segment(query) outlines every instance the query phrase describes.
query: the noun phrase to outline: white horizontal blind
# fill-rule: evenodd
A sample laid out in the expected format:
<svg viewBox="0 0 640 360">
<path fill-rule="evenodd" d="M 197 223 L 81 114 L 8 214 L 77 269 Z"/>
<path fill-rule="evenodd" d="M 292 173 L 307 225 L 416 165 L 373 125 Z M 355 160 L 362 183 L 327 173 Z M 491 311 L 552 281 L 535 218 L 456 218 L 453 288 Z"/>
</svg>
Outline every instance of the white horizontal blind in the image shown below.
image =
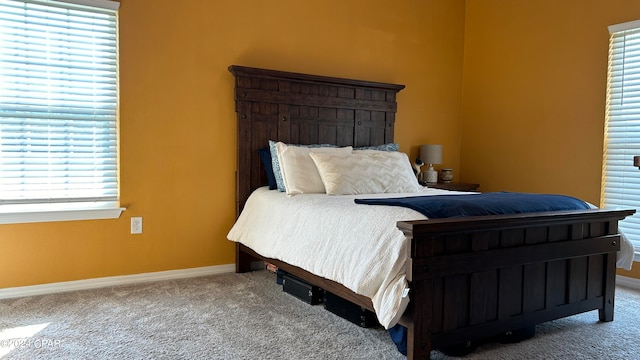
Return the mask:
<svg viewBox="0 0 640 360">
<path fill-rule="evenodd" d="M 640 22 L 610 26 L 611 32 L 609 58 L 604 160 L 604 206 L 608 208 L 633 208 L 640 209 L 640 169 L 633 166 L 633 157 L 640 154 Z M 636 254 L 640 253 L 640 214 L 636 214 L 620 222 L 620 229 L 633 243 L 636 249 Z"/>
<path fill-rule="evenodd" d="M 87 6 L 87 0 L 82 5 L 48 0 L 42 1 L 24 1 L 2 0 L 0 4 L 0 204 L 28 204 L 93 201 L 114 201 L 118 199 L 117 114 L 118 95 L 117 76 L 117 14 L 115 10 Z"/>
</svg>

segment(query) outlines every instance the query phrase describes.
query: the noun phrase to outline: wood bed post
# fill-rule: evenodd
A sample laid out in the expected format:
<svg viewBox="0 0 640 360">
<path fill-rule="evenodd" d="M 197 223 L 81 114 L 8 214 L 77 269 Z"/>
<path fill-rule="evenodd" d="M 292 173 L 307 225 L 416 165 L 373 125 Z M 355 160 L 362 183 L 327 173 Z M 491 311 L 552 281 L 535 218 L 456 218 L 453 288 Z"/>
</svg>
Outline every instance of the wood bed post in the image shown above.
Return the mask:
<svg viewBox="0 0 640 360">
<path fill-rule="evenodd" d="M 598 310 L 599 314 L 599 320 L 604 322 L 608 322 L 613 321 L 614 317 L 614 311 L 615 285 L 615 281 L 609 281 L 605 283 L 604 296 L 604 307 Z M 605 266 L 605 278 L 615 278 L 616 268 L 616 264 L 617 256 L 614 254 L 607 254 L 607 260 Z"/>
<path fill-rule="evenodd" d="M 400 322 L 406 319 L 407 323 L 403 324 L 407 329 L 407 358 L 411 360 L 418 359 L 430 359 L 430 355 L 432 348 L 431 338 L 433 314 L 433 301 L 434 283 L 433 278 L 419 279 L 415 276 L 425 269 L 417 269 L 415 264 L 412 260 L 416 255 L 416 245 L 413 240 L 413 233 L 408 231 L 403 230 L 408 242 L 407 251 L 406 277 L 411 289 L 409 293 L 410 301 L 409 309 Z M 433 248 L 429 248 L 421 255 L 426 256 L 433 256 Z"/>
<path fill-rule="evenodd" d="M 410 293 L 411 301 L 411 317 L 410 322 L 407 326 L 407 359 L 430 359 L 430 355 L 432 348 L 430 335 L 431 333 L 432 306 L 432 298 L 430 295 L 433 290 L 433 280 L 422 280 L 411 283 L 412 289 L 420 289 Z M 422 304 L 416 307 L 415 304 Z"/>
<path fill-rule="evenodd" d="M 245 252 L 241 251 L 240 248 L 242 245 L 240 243 L 236 243 L 236 273 L 248 272 L 252 270 L 251 265 L 252 262 L 258 260 Z"/>
<path fill-rule="evenodd" d="M 614 281 L 609 281 L 605 283 L 604 296 L 604 306 L 598 310 L 599 314 L 599 320 L 605 322 L 613 321 L 614 317 L 615 295 L 615 280 L 616 272 L 617 254 L 606 254 L 606 262 L 604 268 L 605 274 L 603 275 L 605 279 L 614 279 Z M 615 235 L 619 233 L 619 226 L 618 221 L 611 221 L 604 227 L 606 228 L 605 232 L 610 235 Z M 616 245 L 616 241 L 612 241 L 612 245 Z M 617 241 L 619 244 L 622 240 L 618 238 Z"/>
</svg>

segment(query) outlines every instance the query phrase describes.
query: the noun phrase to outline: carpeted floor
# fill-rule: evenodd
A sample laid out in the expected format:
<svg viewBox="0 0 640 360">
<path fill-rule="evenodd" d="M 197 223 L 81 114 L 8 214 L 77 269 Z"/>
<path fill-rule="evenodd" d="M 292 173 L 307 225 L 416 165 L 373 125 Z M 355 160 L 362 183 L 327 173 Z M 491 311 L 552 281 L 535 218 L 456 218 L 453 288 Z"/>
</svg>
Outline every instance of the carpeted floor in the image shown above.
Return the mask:
<svg viewBox="0 0 640 360">
<path fill-rule="evenodd" d="M 264 270 L 246 274 L 229 274 L 5 300 L 0 301 L 0 359 L 406 359 L 395 348 L 386 331 L 379 328 L 360 328 L 330 313 L 319 306 L 311 306 L 283 292 L 275 282 L 275 275 Z M 615 320 L 609 323 L 599 323 L 596 311 L 540 325 L 534 338 L 517 344 L 486 344 L 464 359 L 640 359 L 638 348 L 640 341 L 640 292 L 618 287 Z M 435 350 L 432 359 L 450 359 Z"/>
</svg>

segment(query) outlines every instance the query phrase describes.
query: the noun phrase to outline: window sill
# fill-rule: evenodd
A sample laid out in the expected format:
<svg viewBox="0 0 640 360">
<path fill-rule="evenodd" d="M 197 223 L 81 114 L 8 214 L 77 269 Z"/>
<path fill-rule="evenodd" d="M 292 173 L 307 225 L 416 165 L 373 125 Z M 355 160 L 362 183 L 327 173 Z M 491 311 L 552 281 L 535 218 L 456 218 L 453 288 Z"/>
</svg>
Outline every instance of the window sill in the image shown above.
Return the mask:
<svg viewBox="0 0 640 360">
<path fill-rule="evenodd" d="M 72 221 L 83 220 L 114 219 L 118 218 L 125 209 L 120 207 L 115 203 L 110 202 L 108 203 L 77 204 L 56 204 L 32 205 L 6 205 L 0 206 L 0 224 L 34 223 L 41 222 Z"/>
</svg>

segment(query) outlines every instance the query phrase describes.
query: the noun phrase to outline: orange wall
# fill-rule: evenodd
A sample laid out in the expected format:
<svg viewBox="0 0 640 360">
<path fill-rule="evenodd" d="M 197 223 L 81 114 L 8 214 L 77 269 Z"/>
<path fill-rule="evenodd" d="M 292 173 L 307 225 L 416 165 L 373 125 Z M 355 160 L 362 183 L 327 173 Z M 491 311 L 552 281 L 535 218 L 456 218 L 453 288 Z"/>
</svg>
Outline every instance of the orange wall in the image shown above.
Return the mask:
<svg viewBox="0 0 640 360">
<path fill-rule="evenodd" d="M 406 84 L 400 95 L 395 138 L 414 158 L 419 144 L 433 142 L 444 144 L 444 166 L 453 167 L 458 180 L 480 183 L 483 191 L 503 190 L 566 193 L 599 204 L 608 34 L 607 25 L 640 19 L 638 0 L 396 0 L 327 0 L 314 2 L 247 0 L 240 5 L 233 0 L 121 0 L 120 20 L 121 160 L 121 202 L 128 209 L 116 220 L 0 225 L 0 288 L 233 263 L 233 244 L 225 239 L 234 217 L 234 180 L 236 135 L 232 93 L 233 78 L 226 68 L 233 64 L 333 76 Z M 134 215 L 144 217 L 144 235 L 129 235 L 129 219 Z M 638 266 L 630 275 L 640 278 Z"/>
<path fill-rule="evenodd" d="M 640 7 L 636 0 L 561 0 L 514 1 L 510 0 L 467 0 L 466 5 L 464 80 L 463 89 L 461 163 L 463 180 L 480 182 L 484 191 L 503 190 L 562 193 L 580 197 L 599 206 L 602 157 L 608 46 L 608 25 L 640 19 Z"/>
<path fill-rule="evenodd" d="M 0 226 L 0 288 L 234 263 L 233 245 L 225 237 L 234 220 L 234 181 L 236 136 L 233 97 L 233 78 L 226 68 L 234 64 L 316 74 L 406 84 L 406 88 L 399 95 L 396 136 L 402 151 L 416 153 L 418 144 L 436 142 L 444 145 L 444 165 L 459 169 L 460 125 L 465 4 L 463 0 L 368 0 L 328 0 L 309 2 L 294 0 L 246 0 L 241 3 L 231 0 L 120 0 L 120 82 L 121 203 L 128 208 L 118 220 L 111 220 L 5 225 Z M 129 221 L 132 216 L 144 217 L 144 234 L 129 235 Z"/>
<path fill-rule="evenodd" d="M 640 19 L 640 7 L 637 0 L 561 0 L 514 1 L 510 0 L 467 0 L 466 5 L 461 154 L 462 180 L 480 183 L 484 191 L 502 190 L 569 194 L 599 205 L 601 176 L 608 50 L 608 25 Z M 640 266 L 635 266 L 632 272 L 619 271 L 622 275 L 640 278 Z"/>
</svg>

